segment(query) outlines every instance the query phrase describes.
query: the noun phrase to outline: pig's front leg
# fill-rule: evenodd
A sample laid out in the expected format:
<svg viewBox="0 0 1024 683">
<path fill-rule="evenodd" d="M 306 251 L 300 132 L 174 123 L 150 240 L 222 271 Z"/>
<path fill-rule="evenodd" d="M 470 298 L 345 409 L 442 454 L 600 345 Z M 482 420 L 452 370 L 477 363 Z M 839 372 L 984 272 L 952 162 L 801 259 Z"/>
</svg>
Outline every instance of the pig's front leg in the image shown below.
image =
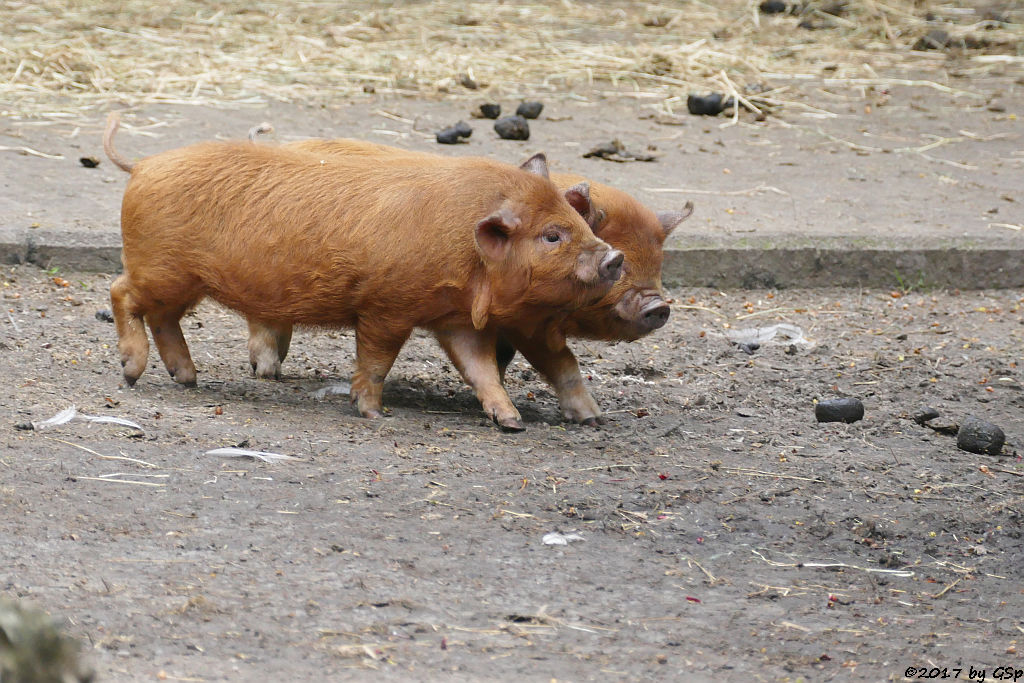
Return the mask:
<svg viewBox="0 0 1024 683">
<path fill-rule="evenodd" d="M 502 384 L 495 356 L 495 350 L 497 342 L 496 334 L 492 330 L 486 329 L 480 331 L 462 328 L 453 328 L 436 332 L 436 337 L 444 350 L 464 379 L 476 393 L 485 413 L 505 431 L 523 431 L 525 428 L 520 414 L 511 401 Z"/>
<path fill-rule="evenodd" d="M 576 357 L 563 343 L 560 350 L 551 350 L 542 332 L 530 337 L 502 330 L 501 334 L 506 336 L 513 346 L 518 349 L 530 364 L 545 377 L 555 390 L 563 415 L 566 419 L 590 426 L 594 426 L 605 423 L 598 405 L 585 386 Z"/>
<path fill-rule="evenodd" d="M 412 328 L 386 329 L 377 321 L 360 321 L 356 324 L 356 371 L 352 376 L 350 398 L 361 416 L 369 418 L 381 417 L 383 408 L 382 403 L 382 393 L 384 380 L 406 340 L 412 332 Z"/>
</svg>

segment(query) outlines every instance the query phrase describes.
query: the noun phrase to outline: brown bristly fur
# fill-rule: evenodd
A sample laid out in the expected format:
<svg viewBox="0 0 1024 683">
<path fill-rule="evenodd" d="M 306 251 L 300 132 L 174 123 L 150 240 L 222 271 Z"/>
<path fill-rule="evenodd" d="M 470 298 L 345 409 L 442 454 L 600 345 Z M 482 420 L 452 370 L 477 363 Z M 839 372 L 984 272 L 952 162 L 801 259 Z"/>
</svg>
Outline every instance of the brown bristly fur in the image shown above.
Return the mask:
<svg viewBox="0 0 1024 683">
<path fill-rule="evenodd" d="M 195 371 L 178 323 L 183 312 L 207 296 L 279 331 L 296 324 L 356 328 L 357 366 L 351 396 L 363 415 L 379 415 L 381 382 L 413 327 L 424 327 L 463 341 L 468 349 L 487 348 L 473 334 L 492 339 L 494 326 L 513 324 L 531 331 L 604 294 L 611 283 L 589 274 L 609 251 L 547 179 L 491 160 L 440 160 L 414 167 L 382 157 L 367 165 L 365 159 L 319 158 L 300 150 L 220 142 L 199 144 L 158 154 L 134 164 L 122 207 L 123 273 L 112 286 L 111 295 L 126 378 L 132 384 L 145 368 L 148 345 L 141 322 L 146 319 L 167 369 L 179 383 L 195 384 Z M 464 374 L 477 372 L 477 389 L 486 411 L 507 427 L 520 419 L 497 380 L 497 368 L 474 356 Z M 541 238 L 553 224 L 568 234 L 555 248 Z M 112 133 L 104 139 L 112 152 Z"/>
<path fill-rule="evenodd" d="M 502 334 L 554 385 L 566 416 L 577 421 L 597 421 L 601 412 L 586 390 L 575 358 L 562 342 L 566 336 L 616 341 L 636 339 L 652 331 L 643 322 L 642 313 L 649 307 L 663 303 L 661 285 L 662 249 L 666 237 L 677 224 L 689 216 L 693 206 L 689 203 L 679 212 L 669 212 L 658 215 L 624 192 L 573 174 L 551 174 L 551 179 L 563 192 L 582 182 L 589 182 L 592 207 L 588 220 L 597 235 L 625 254 L 626 262 L 622 277 L 603 297 L 572 312 L 557 326 L 550 326 L 540 334 L 533 334 L 521 326 L 511 326 L 502 330 Z M 441 156 L 406 150 L 375 143 L 346 139 L 309 139 L 286 144 L 287 148 L 302 150 L 326 158 L 334 156 L 357 158 L 363 155 L 401 159 L 410 164 L 429 164 Z M 250 355 L 255 358 L 267 337 L 257 336 L 250 340 Z M 441 342 L 450 356 L 458 352 L 442 338 Z M 254 141 L 260 132 L 258 127 L 250 130 L 249 139 Z M 273 349 L 266 349 L 264 358 L 277 359 Z M 250 325 L 251 333 L 259 334 L 258 326 Z M 280 361 L 274 361 L 275 372 Z"/>
</svg>

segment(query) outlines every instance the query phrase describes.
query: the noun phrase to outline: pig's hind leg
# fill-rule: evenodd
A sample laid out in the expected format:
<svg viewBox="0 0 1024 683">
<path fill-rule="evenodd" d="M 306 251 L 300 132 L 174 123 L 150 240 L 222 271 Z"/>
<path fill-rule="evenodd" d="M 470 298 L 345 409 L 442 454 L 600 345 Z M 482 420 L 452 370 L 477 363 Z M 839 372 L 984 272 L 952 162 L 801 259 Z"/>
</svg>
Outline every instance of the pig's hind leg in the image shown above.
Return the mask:
<svg viewBox="0 0 1024 683">
<path fill-rule="evenodd" d="M 551 350 L 542 335 L 529 338 L 511 333 L 508 338 L 533 367 L 545 377 L 555 390 L 563 416 L 568 420 L 590 426 L 594 426 L 605 423 L 606 419 L 601 416 L 600 408 L 585 386 L 576 358 L 569 348 L 563 344 L 560 350 Z"/>
<path fill-rule="evenodd" d="M 257 377 L 268 379 L 280 379 L 281 373 L 281 365 L 287 356 L 292 336 L 292 325 L 288 323 L 274 323 L 248 318 L 249 335 L 248 346 L 251 367 Z"/>
<path fill-rule="evenodd" d="M 118 349 L 125 379 L 129 386 L 133 386 L 144 371 L 148 362 L 149 344 L 145 329 L 143 313 L 132 293 L 131 281 L 125 273 L 115 279 L 111 286 L 110 296 L 118 337 Z"/>
<path fill-rule="evenodd" d="M 505 431 L 521 431 L 525 429 L 521 416 L 502 385 L 503 371 L 499 371 L 496 355 L 497 338 L 495 334 L 486 330 L 480 331 L 459 328 L 438 331 L 435 336 L 466 382 L 472 387 L 481 403 L 485 413 Z"/>
<path fill-rule="evenodd" d="M 383 409 L 382 402 L 383 383 L 404 343 L 412 332 L 411 328 L 386 329 L 379 320 L 359 320 L 356 325 L 356 369 L 351 382 L 350 398 L 361 416 L 369 418 L 381 417 Z"/>
<path fill-rule="evenodd" d="M 171 309 L 161 309 L 147 313 L 145 317 L 165 367 L 174 381 L 188 387 L 196 387 L 196 370 L 192 360 L 180 326 L 180 320 L 188 307 L 180 307 Z"/>
</svg>

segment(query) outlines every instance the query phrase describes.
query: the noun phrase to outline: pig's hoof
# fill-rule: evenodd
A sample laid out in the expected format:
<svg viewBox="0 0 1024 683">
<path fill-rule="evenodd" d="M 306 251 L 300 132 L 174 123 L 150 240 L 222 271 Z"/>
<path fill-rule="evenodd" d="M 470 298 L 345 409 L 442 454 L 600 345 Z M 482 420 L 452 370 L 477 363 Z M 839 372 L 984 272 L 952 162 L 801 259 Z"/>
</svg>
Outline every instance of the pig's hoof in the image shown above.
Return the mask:
<svg viewBox="0 0 1024 683">
<path fill-rule="evenodd" d="M 497 419 L 496 421 L 500 428 L 505 432 L 521 432 L 525 430 L 525 426 L 520 419 L 513 418 L 505 418 L 501 419 Z"/>
<path fill-rule="evenodd" d="M 271 363 L 258 362 L 251 364 L 254 374 L 257 378 L 271 380 L 279 380 L 281 377 L 281 365 L 279 361 Z"/>
<path fill-rule="evenodd" d="M 180 371 L 170 371 L 169 374 L 175 382 L 187 388 L 193 388 L 197 387 L 197 380 L 194 372 L 184 371 L 178 370 Z"/>
<path fill-rule="evenodd" d="M 366 410 L 360 412 L 361 416 L 368 419 L 377 419 L 383 417 L 382 411 L 376 410 Z"/>
<path fill-rule="evenodd" d="M 139 377 L 134 377 L 124 374 L 124 379 L 129 387 L 134 387 Z"/>
<path fill-rule="evenodd" d="M 607 420 L 601 416 L 595 416 L 593 417 L 589 417 L 582 420 L 582 424 L 589 427 L 595 427 L 606 424 Z"/>
</svg>

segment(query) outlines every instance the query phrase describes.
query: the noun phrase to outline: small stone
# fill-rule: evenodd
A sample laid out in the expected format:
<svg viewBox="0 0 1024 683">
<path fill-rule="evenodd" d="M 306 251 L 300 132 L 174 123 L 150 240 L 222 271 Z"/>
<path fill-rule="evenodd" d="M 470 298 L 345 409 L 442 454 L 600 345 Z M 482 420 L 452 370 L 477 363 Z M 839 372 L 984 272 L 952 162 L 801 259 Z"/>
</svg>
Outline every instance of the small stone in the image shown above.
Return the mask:
<svg viewBox="0 0 1024 683">
<path fill-rule="evenodd" d="M 99 166 L 100 160 L 95 157 L 89 156 L 87 157 L 81 157 L 79 160 L 82 166 L 89 168 L 95 168 Z"/>
<path fill-rule="evenodd" d="M 475 90 L 479 88 L 477 81 L 467 74 L 460 75 L 460 84 L 464 87 L 468 89 Z"/>
<path fill-rule="evenodd" d="M 540 102 L 534 101 L 523 102 L 517 107 L 516 114 L 527 119 L 534 119 L 538 118 L 543 109 L 544 105 Z"/>
<path fill-rule="evenodd" d="M 497 119 L 501 113 L 501 105 L 497 103 L 485 103 L 480 105 L 479 110 L 482 117 L 490 119 Z"/>
<path fill-rule="evenodd" d="M 818 422 L 839 422 L 852 423 L 863 419 L 865 413 L 864 404 L 857 398 L 839 398 L 820 401 L 815 407 L 815 415 Z"/>
<path fill-rule="evenodd" d="M 1002 451 L 1005 441 L 1005 435 L 1002 429 L 993 424 L 970 415 L 961 424 L 957 436 L 957 447 L 965 451 L 978 454 L 998 455 Z"/>
<path fill-rule="evenodd" d="M 362 88 L 364 93 L 371 94 L 375 93 L 375 86 L 372 84 L 364 84 Z"/>
<path fill-rule="evenodd" d="M 946 48 L 950 42 L 950 36 L 946 31 L 939 29 L 932 29 L 925 35 L 918 39 L 913 46 L 912 49 L 916 51 L 939 50 Z"/>
<path fill-rule="evenodd" d="M 927 406 L 922 406 L 915 411 L 911 416 L 914 422 L 919 425 L 924 426 L 926 422 L 939 417 L 940 413 L 934 408 Z"/>
<path fill-rule="evenodd" d="M 494 125 L 494 129 L 499 136 L 503 139 L 518 140 L 528 140 L 530 135 L 529 126 L 527 120 L 521 116 L 516 115 L 498 119 Z"/>
<path fill-rule="evenodd" d="M 95 316 L 96 319 L 102 322 L 113 323 L 114 319 L 111 309 L 101 309 L 96 311 Z"/>
</svg>

